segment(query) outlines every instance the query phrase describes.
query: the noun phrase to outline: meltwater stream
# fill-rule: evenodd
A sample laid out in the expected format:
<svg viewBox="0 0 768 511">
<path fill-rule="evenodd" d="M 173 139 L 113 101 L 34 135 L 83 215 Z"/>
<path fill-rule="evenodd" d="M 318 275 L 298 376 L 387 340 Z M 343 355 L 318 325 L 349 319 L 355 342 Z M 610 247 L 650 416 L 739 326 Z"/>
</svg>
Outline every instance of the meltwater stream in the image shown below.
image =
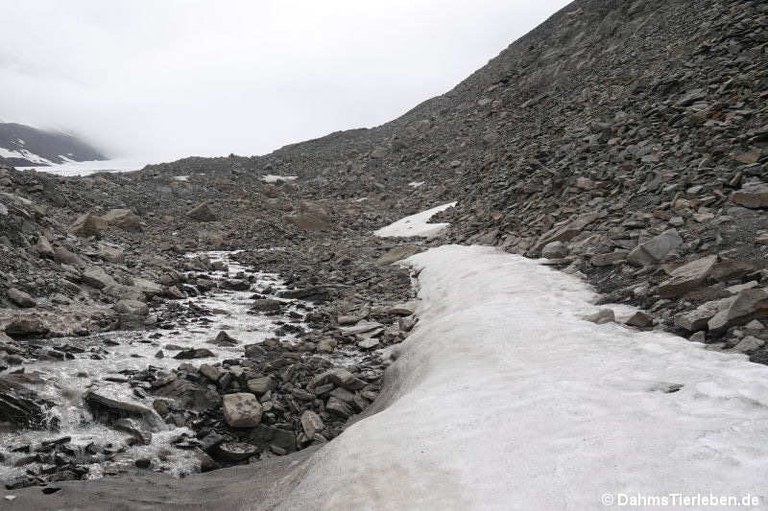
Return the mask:
<svg viewBox="0 0 768 511">
<path fill-rule="evenodd" d="M 111 397 L 134 402 L 152 409 L 153 396 L 129 385 L 127 375 L 152 367 L 171 370 L 184 363 L 201 364 L 242 357 L 245 345 L 260 342 L 272 336 L 286 322 L 299 323 L 303 315 L 296 313 L 298 308 L 305 310 L 310 306 L 294 299 L 281 315 L 268 316 L 251 311 L 254 292 L 271 297 L 285 287 L 277 275 L 250 271 L 231 259 L 229 252 L 208 252 L 191 256 L 205 255 L 222 270 L 205 273 L 207 277 L 221 284 L 228 279 L 251 282 L 250 289 L 241 291 L 219 288 L 205 295 L 167 302 L 157 311 L 160 316 L 172 310 L 176 317 L 172 330 L 167 327 L 148 331 L 116 332 L 81 338 L 48 339 L 37 343 L 61 348 L 74 358 L 68 360 L 34 361 L 23 366 L 25 377 L 38 394 L 56 404 L 50 411 L 51 419 L 60 422 L 59 430 L 25 430 L 0 433 L 0 481 L 7 483 L 28 471 L 35 454 L 43 444 L 70 436 L 69 445 L 77 449 L 77 464 L 88 468 L 84 478 L 96 478 L 130 469 L 137 459 L 148 458 L 161 461 L 157 469 L 179 476 L 198 471 L 200 462 L 192 450 L 175 448 L 173 442 L 193 432 L 185 427 L 167 426 L 167 430 L 153 433 L 151 444 L 126 447 L 131 434 L 118 431 L 95 421 L 83 403 L 84 394 L 95 389 Z M 194 360 L 181 360 L 173 358 L 181 349 L 206 348 L 215 356 Z M 222 330 L 240 343 L 235 347 L 220 346 L 210 342 Z M 38 462 L 35 470 L 55 470 Z M 291 339 L 291 334 L 284 334 L 283 339 Z"/>
</svg>

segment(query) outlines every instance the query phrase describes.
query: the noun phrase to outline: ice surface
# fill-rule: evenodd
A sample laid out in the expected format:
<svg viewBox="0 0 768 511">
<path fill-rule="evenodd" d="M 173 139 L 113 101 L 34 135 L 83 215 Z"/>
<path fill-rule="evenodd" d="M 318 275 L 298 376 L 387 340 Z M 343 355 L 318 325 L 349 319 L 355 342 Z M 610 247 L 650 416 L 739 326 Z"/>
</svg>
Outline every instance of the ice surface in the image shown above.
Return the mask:
<svg viewBox="0 0 768 511">
<path fill-rule="evenodd" d="M 132 171 L 139 170 L 149 164 L 157 162 L 144 160 L 127 158 L 99 161 L 88 161 L 78 162 L 70 160 L 65 163 L 46 166 L 16 167 L 21 170 L 28 169 L 34 169 L 38 171 L 64 176 L 83 176 L 99 172 L 109 172 Z M 46 163 L 46 161 L 38 163 Z"/>
<path fill-rule="evenodd" d="M 569 510 L 609 509 L 600 502 L 605 493 L 751 495 L 765 496 L 768 467 L 768 367 L 750 363 L 744 356 L 707 351 L 703 346 L 669 334 L 637 332 L 615 324 L 596 325 L 580 318 L 598 309 L 589 302 L 595 297 L 579 279 L 542 266 L 534 261 L 486 247 L 443 246 L 410 258 L 413 265 L 420 269 L 420 322 L 402 346 L 400 358 L 389 370 L 382 411 L 359 422 L 314 455 L 302 469 L 302 479 L 287 495 L 280 509 Z M 683 385 L 679 391 L 670 393 L 671 384 Z"/>
<path fill-rule="evenodd" d="M 444 223 L 428 223 L 431 218 L 436 214 L 456 205 L 456 202 L 450 202 L 430 209 L 401 219 L 374 232 L 375 235 L 381 237 L 419 237 L 430 238 L 435 236 L 450 224 Z"/>
</svg>

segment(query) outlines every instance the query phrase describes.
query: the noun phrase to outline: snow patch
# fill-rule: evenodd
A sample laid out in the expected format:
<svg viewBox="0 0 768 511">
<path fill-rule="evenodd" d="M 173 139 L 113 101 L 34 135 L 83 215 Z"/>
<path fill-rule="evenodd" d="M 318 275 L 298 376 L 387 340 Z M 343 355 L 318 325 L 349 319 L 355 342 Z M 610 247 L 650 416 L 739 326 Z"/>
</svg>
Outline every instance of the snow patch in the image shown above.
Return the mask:
<svg viewBox="0 0 768 511">
<path fill-rule="evenodd" d="M 52 165 L 51 161 L 22 148 L 13 150 L 1 147 L 0 148 L 0 157 L 9 158 L 17 158 L 24 159 L 36 164 L 45 165 Z"/>
<path fill-rule="evenodd" d="M 751 363 L 744 356 L 707 351 L 699 344 L 662 332 L 640 333 L 615 324 L 595 325 L 580 318 L 598 309 L 589 302 L 595 297 L 583 282 L 533 261 L 488 247 L 443 246 L 408 259 L 420 271 L 420 322 L 402 346 L 399 359 L 391 366 L 378 413 L 356 423 L 309 459 L 300 480 L 281 503 L 281 509 L 602 510 L 602 494 L 663 495 L 671 493 L 761 497 L 765 503 L 768 457 L 768 367 Z"/>
<path fill-rule="evenodd" d="M 296 176 L 287 176 L 267 174 L 267 175 L 262 176 L 262 180 L 267 183 L 274 183 L 282 181 L 293 181 L 299 178 Z"/>
<path fill-rule="evenodd" d="M 418 182 L 414 182 L 416 181 L 408 183 L 408 186 L 415 188 L 421 187 L 425 183 L 424 181 Z"/>
<path fill-rule="evenodd" d="M 430 209 L 401 219 L 374 232 L 377 237 L 418 237 L 431 238 L 435 236 L 451 224 L 445 223 L 428 223 L 431 218 L 436 214 L 456 205 L 458 202 L 450 202 Z"/>
</svg>

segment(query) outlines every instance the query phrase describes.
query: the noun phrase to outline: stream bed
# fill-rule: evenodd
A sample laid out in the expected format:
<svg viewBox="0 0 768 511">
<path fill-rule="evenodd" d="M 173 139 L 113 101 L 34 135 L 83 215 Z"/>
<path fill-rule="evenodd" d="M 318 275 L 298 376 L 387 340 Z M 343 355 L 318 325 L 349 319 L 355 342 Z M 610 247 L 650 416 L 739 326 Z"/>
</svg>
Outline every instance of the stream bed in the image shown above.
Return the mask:
<svg viewBox="0 0 768 511">
<path fill-rule="evenodd" d="M 48 428 L 0 432 L 0 479 L 9 489 L 28 484 L 30 477 L 39 477 L 41 482 L 62 479 L 92 479 L 151 466 L 155 470 L 180 476 L 199 471 L 202 463 L 198 451 L 190 447 L 195 432 L 157 415 L 155 399 L 148 385 L 137 384 L 134 376 L 148 370 L 160 374 L 174 370 L 183 364 L 213 364 L 243 357 L 246 346 L 260 343 L 276 335 L 289 342 L 304 328 L 303 317 L 313 306 L 300 300 L 281 300 L 275 295 L 286 287 L 278 275 L 254 272 L 234 261 L 227 252 L 209 252 L 189 256 L 209 258 L 216 269 L 205 273 L 216 286 L 206 294 L 189 287 L 188 294 L 198 295 L 165 302 L 154 311 L 159 319 L 156 328 L 140 331 L 121 331 L 85 337 L 48 339 L 33 341 L 45 355 L 9 371 L 53 405 L 46 409 Z M 131 421 L 119 423 L 98 420 L 89 401 L 94 396 L 143 410 L 147 420 L 156 424 L 149 436 Z M 254 297 L 264 300 L 280 300 L 286 306 L 268 313 L 253 312 Z M 27 483 L 16 483 L 22 477 Z"/>
</svg>

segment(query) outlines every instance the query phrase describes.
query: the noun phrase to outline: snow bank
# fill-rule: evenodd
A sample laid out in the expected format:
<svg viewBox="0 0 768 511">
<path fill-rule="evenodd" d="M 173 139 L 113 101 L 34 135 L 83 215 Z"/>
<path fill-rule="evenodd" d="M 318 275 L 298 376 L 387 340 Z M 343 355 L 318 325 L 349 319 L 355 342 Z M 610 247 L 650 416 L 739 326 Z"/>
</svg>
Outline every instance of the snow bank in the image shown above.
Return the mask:
<svg viewBox="0 0 768 511">
<path fill-rule="evenodd" d="M 157 162 L 152 161 L 126 158 L 126 159 L 99 160 L 89 161 L 70 161 L 60 164 L 52 164 L 48 166 L 17 167 L 19 170 L 32 169 L 42 172 L 63 176 L 84 176 L 100 172 L 120 172 L 141 170 L 144 166 Z"/>
<path fill-rule="evenodd" d="M 262 175 L 262 180 L 267 183 L 275 183 L 283 181 L 287 182 L 296 180 L 299 177 L 290 175 L 286 176 L 278 175 L 268 174 L 263 176 Z"/>
<path fill-rule="evenodd" d="M 671 493 L 735 496 L 765 495 L 768 472 L 768 367 L 749 363 L 744 356 L 715 353 L 673 335 L 635 332 L 613 324 L 599 326 L 580 319 L 594 310 L 591 293 L 581 281 L 531 261 L 486 247 L 444 246 L 409 259 L 420 271 L 420 321 L 389 373 L 382 411 L 352 426 L 301 466 L 302 479 L 286 496 L 281 509 L 427 509 L 570 510 L 611 509 L 600 502 L 603 494 L 656 495 Z M 683 385 L 680 390 L 669 394 L 673 384 Z"/>
<path fill-rule="evenodd" d="M 436 236 L 439 232 L 450 225 L 447 223 L 428 223 L 431 218 L 436 214 L 456 205 L 456 202 L 450 202 L 430 209 L 401 219 L 374 232 L 375 235 L 381 237 L 411 237 L 415 236 L 429 238 Z"/>
</svg>

